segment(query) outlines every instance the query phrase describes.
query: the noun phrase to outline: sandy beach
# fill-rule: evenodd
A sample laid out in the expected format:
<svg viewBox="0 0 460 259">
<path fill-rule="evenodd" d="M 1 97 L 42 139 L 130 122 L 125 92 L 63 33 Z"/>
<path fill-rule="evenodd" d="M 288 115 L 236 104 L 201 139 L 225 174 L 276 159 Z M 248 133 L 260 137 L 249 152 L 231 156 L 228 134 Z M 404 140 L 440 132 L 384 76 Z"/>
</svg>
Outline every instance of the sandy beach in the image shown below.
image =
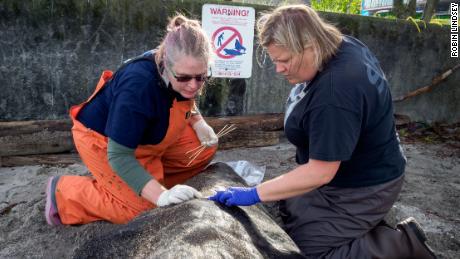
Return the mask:
<svg viewBox="0 0 460 259">
<path fill-rule="evenodd" d="M 86 235 L 92 231 L 97 231 L 97 225 L 110 229 L 110 224 L 103 222 L 82 226 L 52 227 L 47 225 L 43 213 L 45 202 L 45 186 L 47 178 L 51 176 L 69 174 L 84 175 L 88 174 L 87 169 L 80 163 L 62 167 L 38 165 L 18 167 L 0 168 L 0 258 L 35 258 L 66 257 L 83 242 L 87 239 Z M 442 144 L 430 144 L 418 142 L 402 144 L 408 161 L 406 172 L 405 184 L 399 199 L 387 217 L 387 221 L 392 224 L 407 217 L 412 216 L 416 218 L 425 230 L 430 244 L 440 258 L 458 258 L 460 251 L 460 180 L 457 176 L 460 172 L 460 161 L 459 150 Z M 213 161 L 228 161 L 247 160 L 257 165 L 266 167 L 265 180 L 274 177 L 295 167 L 295 148 L 283 139 L 278 145 L 258 148 L 242 148 L 219 151 Z"/>
</svg>

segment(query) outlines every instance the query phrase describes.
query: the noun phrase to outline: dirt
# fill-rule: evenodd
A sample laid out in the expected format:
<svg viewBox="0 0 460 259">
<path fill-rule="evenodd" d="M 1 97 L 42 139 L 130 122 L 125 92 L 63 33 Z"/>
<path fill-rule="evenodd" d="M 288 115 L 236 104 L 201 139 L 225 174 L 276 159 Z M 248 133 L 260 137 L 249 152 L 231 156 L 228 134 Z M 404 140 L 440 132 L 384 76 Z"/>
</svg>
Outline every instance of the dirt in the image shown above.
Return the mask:
<svg viewBox="0 0 460 259">
<path fill-rule="evenodd" d="M 453 138 L 435 138 L 443 135 L 433 130 L 433 137 L 429 138 L 422 134 L 418 137 L 413 137 L 419 128 L 411 132 L 401 134 L 405 154 L 408 160 L 406 171 L 405 184 L 399 199 L 387 217 L 388 222 L 392 224 L 412 215 L 421 224 L 427 235 L 429 244 L 435 251 L 439 258 L 458 258 L 460 254 L 460 180 L 458 176 L 460 172 L 460 150 L 456 136 L 456 130 Z M 55 243 L 63 252 L 74 247 L 75 240 L 88 238 L 81 236 L 85 227 L 66 227 L 58 229 L 47 225 L 43 215 L 44 206 L 45 186 L 48 176 L 68 174 L 84 175 L 88 173 L 83 165 L 79 163 L 64 167 L 34 166 L 0 168 L 0 258 L 36 257 L 40 258 L 47 257 L 47 249 Z M 295 148 L 283 138 L 280 144 L 268 147 L 250 148 L 242 148 L 219 151 L 214 161 L 228 161 L 247 160 L 257 165 L 266 167 L 265 179 L 272 178 L 295 167 Z"/>
</svg>

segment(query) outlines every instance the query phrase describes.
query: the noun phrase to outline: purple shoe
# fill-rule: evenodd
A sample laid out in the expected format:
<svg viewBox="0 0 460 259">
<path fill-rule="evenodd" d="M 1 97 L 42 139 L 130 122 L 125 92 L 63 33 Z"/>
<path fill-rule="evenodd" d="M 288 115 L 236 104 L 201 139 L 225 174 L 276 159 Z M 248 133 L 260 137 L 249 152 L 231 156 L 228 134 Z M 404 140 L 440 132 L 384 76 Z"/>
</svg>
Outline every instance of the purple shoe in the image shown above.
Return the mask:
<svg viewBox="0 0 460 259">
<path fill-rule="evenodd" d="M 55 194 L 56 184 L 59 179 L 59 177 L 57 176 L 53 176 L 48 179 L 46 190 L 46 198 L 45 213 L 45 217 L 48 224 L 52 226 L 57 226 L 62 225 L 57 208 L 55 197 Z"/>
</svg>

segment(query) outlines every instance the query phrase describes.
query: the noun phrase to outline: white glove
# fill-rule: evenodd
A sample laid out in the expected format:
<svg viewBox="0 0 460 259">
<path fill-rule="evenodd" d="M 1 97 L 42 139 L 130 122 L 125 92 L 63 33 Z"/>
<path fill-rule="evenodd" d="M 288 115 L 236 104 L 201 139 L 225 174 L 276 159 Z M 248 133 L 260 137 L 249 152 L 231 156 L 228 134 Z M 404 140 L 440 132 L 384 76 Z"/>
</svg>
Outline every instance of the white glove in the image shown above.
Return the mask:
<svg viewBox="0 0 460 259">
<path fill-rule="evenodd" d="M 178 204 L 192 199 L 196 197 L 197 198 L 201 198 L 202 194 L 191 186 L 183 185 L 177 185 L 170 189 L 162 192 L 159 197 L 156 203 L 157 207 L 161 207 L 173 204 Z"/>
<path fill-rule="evenodd" d="M 191 126 L 195 130 L 196 134 L 202 145 L 211 146 L 216 145 L 218 142 L 218 138 L 213 129 L 206 123 L 204 119 L 201 119 Z"/>
</svg>

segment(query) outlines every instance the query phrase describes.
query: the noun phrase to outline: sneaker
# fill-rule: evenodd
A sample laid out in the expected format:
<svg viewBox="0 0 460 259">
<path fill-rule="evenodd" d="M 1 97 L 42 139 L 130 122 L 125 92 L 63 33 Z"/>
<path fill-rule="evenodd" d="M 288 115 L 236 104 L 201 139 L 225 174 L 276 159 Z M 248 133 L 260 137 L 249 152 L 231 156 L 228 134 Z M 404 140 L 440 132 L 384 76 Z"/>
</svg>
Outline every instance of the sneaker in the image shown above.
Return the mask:
<svg viewBox="0 0 460 259">
<path fill-rule="evenodd" d="M 57 226 L 62 225 L 57 208 L 56 202 L 55 195 L 56 184 L 59 179 L 59 177 L 57 176 L 53 176 L 48 179 L 46 190 L 46 198 L 45 213 L 45 217 L 48 224 L 52 226 Z"/>
<path fill-rule="evenodd" d="M 415 258 L 437 258 L 433 250 L 428 246 L 427 242 L 427 238 L 425 233 L 420 225 L 412 216 L 397 224 L 397 228 L 402 228 L 406 233 L 411 241 L 419 243 L 423 246 L 415 250 L 417 254 Z M 415 241 L 414 239 L 414 235 L 416 239 Z"/>
</svg>

